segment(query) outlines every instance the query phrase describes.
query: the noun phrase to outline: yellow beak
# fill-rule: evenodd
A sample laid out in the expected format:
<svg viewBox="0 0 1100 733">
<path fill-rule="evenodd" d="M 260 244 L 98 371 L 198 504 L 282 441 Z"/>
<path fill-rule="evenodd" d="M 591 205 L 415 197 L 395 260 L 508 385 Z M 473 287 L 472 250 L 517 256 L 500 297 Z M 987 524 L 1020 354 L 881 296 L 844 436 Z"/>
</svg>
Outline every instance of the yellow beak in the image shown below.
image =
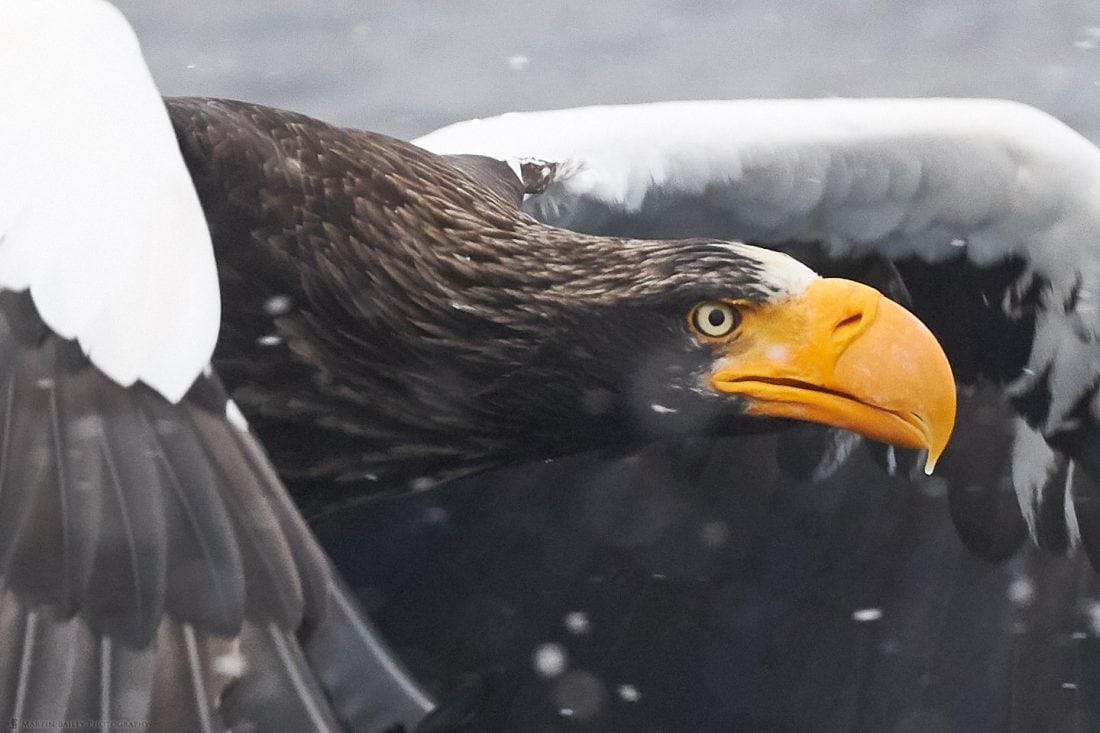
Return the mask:
<svg viewBox="0 0 1100 733">
<path fill-rule="evenodd" d="M 780 417 L 829 424 L 898 446 L 928 450 L 925 472 L 930 473 L 947 443 L 953 428 L 956 408 L 955 382 L 945 353 L 927 328 L 914 315 L 868 286 L 841 279 L 822 279 L 813 281 L 802 296 L 767 306 L 741 306 L 742 322 L 735 338 L 722 347 L 723 354 L 709 380 L 714 390 L 746 397 L 748 415 Z"/>
</svg>

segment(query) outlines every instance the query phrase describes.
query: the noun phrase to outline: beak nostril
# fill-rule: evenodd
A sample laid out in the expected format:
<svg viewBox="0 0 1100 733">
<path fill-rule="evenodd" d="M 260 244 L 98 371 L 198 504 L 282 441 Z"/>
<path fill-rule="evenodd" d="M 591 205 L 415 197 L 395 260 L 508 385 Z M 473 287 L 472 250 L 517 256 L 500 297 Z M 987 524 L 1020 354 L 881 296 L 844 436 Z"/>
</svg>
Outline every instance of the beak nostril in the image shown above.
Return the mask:
<svg viewBox="0 0 1100 733">
<path fill-rule="evenodd" d="M 839 322 L 834 328 L 834 332 L 844 332 L 855 328 L 859 326 L 863 318 L 863 312 L 858 312 L 848 316 Z"/>
</svg>

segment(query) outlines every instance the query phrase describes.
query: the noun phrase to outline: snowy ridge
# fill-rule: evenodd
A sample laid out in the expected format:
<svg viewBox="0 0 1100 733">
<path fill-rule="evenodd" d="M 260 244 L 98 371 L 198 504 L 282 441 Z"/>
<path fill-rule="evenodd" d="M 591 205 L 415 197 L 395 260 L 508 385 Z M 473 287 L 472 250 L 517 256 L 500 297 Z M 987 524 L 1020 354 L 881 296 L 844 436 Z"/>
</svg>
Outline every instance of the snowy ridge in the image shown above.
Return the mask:
<svg viewBox="0 0 1100 733">
<path fill-rule="evenodd" d="M 45 322 L 60 335 L 78 340 L 95 365 L 120 384 L 128 385 L 139 379 L 172 400 L 180 399 L 209 360 L 218 332 L 220 309 L 215 263 L 205 220 L 162 102 L 129 25 L 117 10 L 102 0 L 5 0 L 0 6 L 0 106 L 9 111 L 0 118 L 0 289 L 29 289 Z"/>
</svg>

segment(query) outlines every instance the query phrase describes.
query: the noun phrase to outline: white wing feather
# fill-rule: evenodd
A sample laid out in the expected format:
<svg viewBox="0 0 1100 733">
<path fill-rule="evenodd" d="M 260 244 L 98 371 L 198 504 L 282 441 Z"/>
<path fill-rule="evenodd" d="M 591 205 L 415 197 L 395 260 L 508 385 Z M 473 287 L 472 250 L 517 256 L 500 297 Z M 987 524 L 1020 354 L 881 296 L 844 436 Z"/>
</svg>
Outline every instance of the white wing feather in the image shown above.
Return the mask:
<svg viewBox="0 0 1100 733">
<path fill-rule="evenodd" d="M 570 228 L 599 229 L 601 217 L 622 215 L 658 225 L 662 213 L 690 202 L 711 216 L 720 215 L 724 234 L 761 242 L 807 240 L 826 242 L 836 254 L 873 248 L 888 257 L 914 253 L 933 261 L 957 255 L 961 246 L 976 264 L 999 260 L 1011 253 L 1045 247 L 1100 249 L 1100 150 L 1058 120 L 1023 104 L 994 100 L 914 99 L 819 99 L 674 102 L 509 114 L 454 124 L 415 140 L 418 145 L 439 153 L 477 153 L 505 159 L 533 158 L 560 163 L 559 174 L 548 191 L 529 200 L 527 207 L 537 217 Z M 1066 256 L 1047 263 L 1055 270 L 1060 262 L 1066 271 L 1040 273 L 1054 282 L 1071 281 L 1077 258 Z"/>
<path fill-rule="evenodd" d="M 710 235 L 759 242 L 822 241 L 834 256 L 874 252 L 889 257 L 915 255 L 932 262 L 963 254 L 982 266 L 1017 254 L 1046 286 L 1029 368 L 1038 373 L 1053 363 L 1052 383 L 1071 387 L 1056 389 L 1044 433 L 1058 432 L 1082 391 L 1092 384 L 1092 361 L 1068 356 L 1084 347 L 1078 329 L 1100 338 L 1100 149 L 1058 120 L 1029 106 L 1002 100 L 925 99 L 824 99 L 673 102 L 510 114 L 453 124 L 414 141 L 439 153 L 475 153 L 510 159 L 535 158 L 560 164 L 546 193 L 528 199 L 524 208 L 545 221 L 578 230 L 656 236 Z M 1061 304 L 1073 301 L 1072 314 Z"/>
<path fill-rule="evenodd" d="M 173 401 L 182 396 L 210 359 L 221 320 L 217 276 L 208 229 L 166 112 L 128 23 L 113 7 L 100 0 L 6 0 L 0 4 L 0 194 L 0 289 L 29 289 L 44 321 L 63 337 L 77 339 L 94 364 L 123 386 L 140 379 Z"/>
</svg>

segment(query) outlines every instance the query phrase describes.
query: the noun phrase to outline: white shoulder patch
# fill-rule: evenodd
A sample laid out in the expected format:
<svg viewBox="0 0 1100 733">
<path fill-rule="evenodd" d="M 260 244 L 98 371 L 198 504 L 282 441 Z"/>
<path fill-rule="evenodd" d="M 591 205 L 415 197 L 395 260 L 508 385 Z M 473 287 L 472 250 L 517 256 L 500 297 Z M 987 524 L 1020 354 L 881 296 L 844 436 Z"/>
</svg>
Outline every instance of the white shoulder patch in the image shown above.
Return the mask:
<svg viewBox="0 0 1100 733">
<path fill-rule="evenodd" d="M 136 37 L 121 14 L 103 0 L 3 0 L 0 9 L 0 133 L 0 289 L 29 290 L 45 323 L 63 337 L 77 339 L 94 364 L 121 385 L 141 380 L 171 400 L 179 400 L 210 359 L 221 319 L 216 268 L 206 223 L 162 101 L 142 57 Z"/>
<path fill-rule="evenodd" d="M 1100 150 L 1068 126 L 1034 108 L 1010 101 L 971 99 L 815 99 L 789 100 L 682 101 L 509 114 L 451 125 L 414 141 L 435 152 L 571 161 L 577 169 L 524 207 L 538 219 L 571 229 L 627 221 L 631 232 L 643 231 L 660 217 L 660 207 L 672 207 L 682 215 L 694 206 L 723 227 L 722 237 L 757 242 L 821 241 L 837 254 L 873 251 L 892 258 L 916 254 L 934 262 L 964 254 L 980 265 L 1018 253 L 1035 255 L 1045 248 L 1100 241 Z M 1059 281 L 1073 278 L 1072 264 L 1082 259 L 1068 253 L 1044 275 Z"/>
</svg>

